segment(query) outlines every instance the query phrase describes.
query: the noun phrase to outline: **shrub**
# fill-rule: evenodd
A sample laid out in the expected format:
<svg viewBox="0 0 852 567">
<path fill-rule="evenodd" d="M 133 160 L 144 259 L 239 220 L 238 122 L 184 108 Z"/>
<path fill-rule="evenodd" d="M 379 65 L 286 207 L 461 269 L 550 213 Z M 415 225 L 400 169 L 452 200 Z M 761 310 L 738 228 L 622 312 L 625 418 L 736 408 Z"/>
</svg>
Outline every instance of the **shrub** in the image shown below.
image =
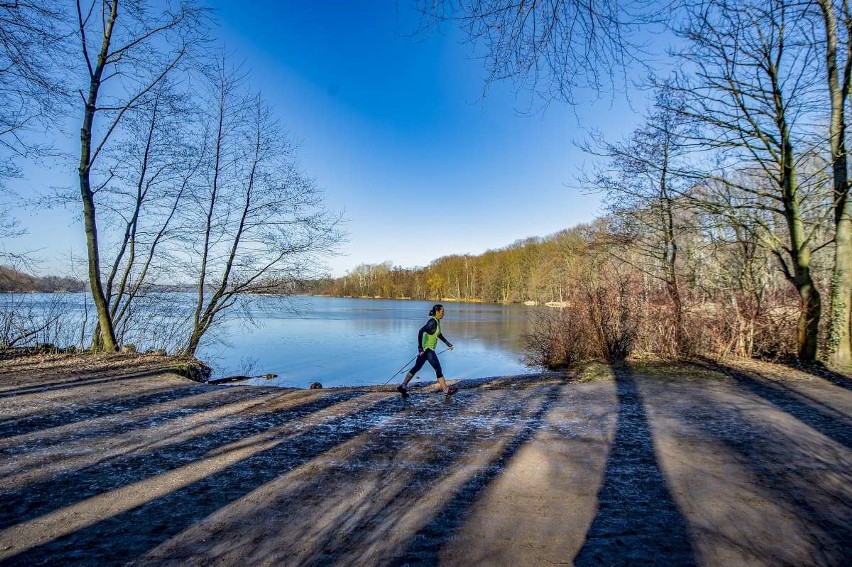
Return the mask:
<svg viewBox="0 0 852 567">
<path fill-rule="evenodd" d="M 539 365 L 552 369 L 571 367 L 590 359 L 599 359 L 614 362 L 622 361 L 630 355 L 636 344 L 640 326 L 636 306 L 637 294 L 631 292 L 631 279 L 615 273 L 598 272 L 594 278 L 584 282 L 568 306 L 553 312 L 541 312 L 534 322 L 532 331 L 525 338 L 528 363 Z"/>
</svg>

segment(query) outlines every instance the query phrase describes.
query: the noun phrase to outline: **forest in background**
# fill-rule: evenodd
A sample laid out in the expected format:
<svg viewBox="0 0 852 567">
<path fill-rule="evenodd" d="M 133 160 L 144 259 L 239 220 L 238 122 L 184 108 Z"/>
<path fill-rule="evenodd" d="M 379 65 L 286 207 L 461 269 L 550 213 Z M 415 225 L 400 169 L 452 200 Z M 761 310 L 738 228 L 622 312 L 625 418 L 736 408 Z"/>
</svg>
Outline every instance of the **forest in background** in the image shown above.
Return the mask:
<svg viewBox="0 0 852 567">
<path fill-rule="evenodd" d="M 608 340 L 617 351 L 619 340 L 628 355 L 678 356 L 685 353 L 773 358 L 796 356 L 796 324 L 800 303 L 770 252 L 746 233 L 718 224 L 711 215 L 696 215 L 689 221 L 700 223 L 678 238 L 677 278 L 682 312 L 679 331 L 677 309 L 668 290 L 665 264 L 644 252 L 638 239 L 618 230 L 618 221 L 613 215 L 545 237 L 531 237 L 479 255 L 452 255 L 439 258 L 426 267 L 405 268 L 386 263 L 359 266 L 342 277 L 317 281 L 310 288 L 311 292 L 346 297 L 531 304 L 555 308 L 538 311 L 537 333 L 528 338 L 532 356 L 541 364 L 553 366 L 569 365 L 594 354 L 606 357 Z M 831 252 L 827 250 L 814 261 L 816 282 L 827 286 L 831 276 Z"/>
<path fill-rule="evenodd" d="M 529 301 L 540 303 L 565 301 L 572 285 L 567 279 L 569 262 L 576 256 L 586 228 L 578 227 L 545 237 L 530 237 L 503 248 L 488 251 L 480 255 L 452 255 L 439 258 L 426 267 L 407 268 L 396 266 L 391 262 L 359 265 L 342 277 L 323 280 L 317 283 L 317 293 L 346 297 L 432 300 L 501 303 L 520 303 Z"/>
<path fill-rule="evenodd" d="M 10 267 L 0 265 L 0 293 L 20 293 L 41 292 L 45 293 L 64 292 L 80 292 L 86 290 L 85 283 L 75 278 L 54 276 L 36 277 Z"/>
</svg>

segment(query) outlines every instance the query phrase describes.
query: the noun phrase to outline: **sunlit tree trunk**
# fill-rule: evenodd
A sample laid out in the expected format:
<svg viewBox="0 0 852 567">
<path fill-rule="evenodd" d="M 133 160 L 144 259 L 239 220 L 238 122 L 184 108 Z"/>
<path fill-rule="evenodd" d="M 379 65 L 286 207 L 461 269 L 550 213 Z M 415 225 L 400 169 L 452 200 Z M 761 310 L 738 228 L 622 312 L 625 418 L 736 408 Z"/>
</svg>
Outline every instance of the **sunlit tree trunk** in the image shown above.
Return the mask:
<svg viewBox="0 0 852 567">
<path fill-rule="evenodd" d="M 845 146 L 845 113 L 852 72 L 852 17 L 847 0 L 843 0 L 841 7 L 845 33 L 845 65 L 841 72 L 838 61 L 838 24 L 834 8 L 835 3 L 830 0 L 817 0 L 823 16 L 825 31 L 827 83 L 831 104 L 829 131 L 833 178 L 835 217 L 835 248 L 834 269 L 831 282 L 827 345 L 827 356 L 829 364 L 836 366 L 852 366 L 852 206 L 850 202 L 847 158 Z"/>
</svg>

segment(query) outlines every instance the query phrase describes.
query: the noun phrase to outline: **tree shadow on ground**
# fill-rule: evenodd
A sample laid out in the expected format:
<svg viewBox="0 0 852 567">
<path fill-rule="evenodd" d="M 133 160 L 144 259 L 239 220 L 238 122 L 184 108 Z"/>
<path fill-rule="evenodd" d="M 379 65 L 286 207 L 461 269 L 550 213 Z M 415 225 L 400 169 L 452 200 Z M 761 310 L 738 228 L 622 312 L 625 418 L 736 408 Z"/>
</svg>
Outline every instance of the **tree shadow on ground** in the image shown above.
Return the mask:
<svg viewBox="0 0 852 567">
<path fill-rule="evenodd" d="M 394 561 L 393 565 L 422 564 L 437 564 L 440 550 L 458 531 L 482 493 L 498 476 L 521 447 L 529 441 L 542 426 L 544 417 L 558 399 L 559 386 L 550 386 L 541 396 L 544 400 L 531 417 L 527 418 L 524 426 L 517 431 L 499 455 L 488 467 L 474 475 L 462 486 L 454 490 L 454 496 L 429 522 L 410 538 L 408 546 Z M 447 468 L 450 463 L 442 463 L 438 470 Z M 440 484 L 440 476 L 433 481 Z"/>
<path fill-rule="evenodd" d="M 114 515 L 11 557 L 6 563 L 12 565 L 32 565 L 47 561 L 57 564 L 100 564 L 104 561 L 115 564 L 123 564 L 156 547 L 211 514 L 243 497 L 263 485 L 351 439 L 402 409 L 393 396 L 379 401 L 368 409 L 324 422 L 321 427 L 311 429 L 259 451 L 216 472 L 135 508 Z M 188 462 L 188 457 L 198 461 L 209 448 L 200 453 L 185 454 L 187 447 L 165 459 L 162 465 L 172 468 Z M 219 445 L 233 439 L 234 431 L 228 431 L 225 438 L 220 436 L 214 444 Z M 294 419 L 299 412 L 281 412 L 280 421 Z M 344 400 L 339 396 L 326 398 L 326 403 Z M 110 485 L 108 474 L 102 481 Z M 362 394 L 347 394 L 347 399 Z M 238 437 L 246 436 L 247 432 L 241 431 Z"/>
<path fill-rule="evenodd" d="M 71 377 L 53 382 L 41 382 L 31 385 L 24 385 L 14 388 L 0 389 L 0 399 L 33 394 L 40 394 L 69 390 L 80 387 L 90 387 L 95 384 L 110 385 L 108 384 L 130 380 L 148 378 L 162 374 L 165 370 L 157 369 L 151 369 L 141 372 L 133 372 L 120 375 L 105 376 L 96 378 L 86 377 L 87 376 L 76 378 Z"/>
<path fill-rule="evenodd" d="M 452 539 L 484 489 L 500 474 L 514 454 L 536 433 L 563 385 L 532 383 L 521 386 L 517 381 L 501 386 L 499 379 L 475 386 L 468 385 L 448 404 L 441 394 L 413 392 L 409 400 L 390 401 L 402 410 L 356 438 L 347 439 L 317 462 L 287 478 L 279 477 L 229 513 L 227 519 L 209 517 L 194 529 L 139 560 L 140 564 L 156 564 L 162 560 L 220 563 L 327 565 L 392 564 L 400 551 L 410 555 L 409 561 L 436 564 L 441 547 Z M 228 540 L 215 549 L 206 542 L 226 531 Z"/>
<path fill-rule="evenodd" d="M 20 428 L 13 424 L 0 422 L 0 439 L 7 448 L 0 450 L 1 455 L 12 457 L 28 451 L 26 440 L 15 443 L 14 437 L 23 436 L 38 440 L 38 444 L 45 447 L 54 447 L 58 444 L 70 442 L 79 443 L 84 440 L 113 439 L 126 435 L 136 430 L 149 430 L 181 419 L 223 409 L 233 405 L 258 403 L 256 394 L 250 391 L 229 392 L 197 389 L 193 390 L 179 390 L 184 393 L 175 397 L 165 396 L 159 401 L 155 400 L 148 403 L 138 398 L 128 397 L 117 398 L 103 405 L 95 405 L 78 410 L 85 418 L 81 420 L 74 419 L 53 426 L 48 414 L 42 413 L 13 420 Z M 0 483 L 5 476 L 0 472 Z M 38 423 L 42 427 L 32 427 Z"/>
<path fill-rule="evenodd" d="M 848 448 L 852 430 L 849 417 L 806 403 L 809 399 L 756 372 L 748 372 L 717 363 L 701 364 L 731 377 L 741 390 L 772 405 L 776 411 L 756 410 L 752 405 L 719 404 L 717 398 L 697 392 L 695 404 L 713 407 L 713 419 L 707 419 L 701 414 L 685 414 L 684 419 L 713 445 L 723 447 L 737 465 L 748 472 L 746 489 L 756 496 L 748 501 L 753 506 L 762 499 L 771 503 L 773 513 L 789 525 L 798 523 L 798 531 L 789 527 L 779 550 L 777 541 L 756 530 L 740 530 L 740 539 L 730 542 L 737 547 L 749 542 L 744 551 L 768 557 L 777 565 L 848 565 L 852 552 L 852 502 L 848 488 L 852 479 L 848 464 Z M 761 510 L 770 509 L 761 504 Z"/>
<path fill-rule="evenodd" d="M 407 526 L 413 515 L 423 514 L 435 524 L 442 509 L 444 521 L 453 516 L 452 507 L 462 516 L 472 502 L 463 492 L 473 484 L 488 483 L 484 476 L 493 476 L 503 465 L 503 459 L 470 462 L 469 457 L 500 441 L 504 434 L 524 435 L 526 428 L 516 423 L 528 421 L 527 411 L 541 401 L 541 394 L 519 397 L 515 391 L 506 391 L 472 408 L 462 401 L 446 404 L 433 397 L 413 395 L 414 400 L 406 403 L 406 411 L 387 421 L 359 444 L 345 449 L 348 457 L 313 476 L 308 483 L 299 482 L 296 490 L 276 497 L 274 518 L 297 518 L 304 513 L 305 503 L 315 501 L 318 494 L 324 494 L 318 508 L 333 508 L 343 501 L 347 504 L 326 515 L 321 523 L 294 519 L 288 526 L 287 532 L 277 539 L 273 529 L 266 528 L 267 540 L 279 542 L 271 545 L 246 545 L 228 557 L 245 557 L 253 562 L 270 564 L 281 563 L 280 544 L 301 550 L 302 554 L 288 562 L 306 565 L 363 565 L 392 563 L 398 544 L 394 541 L 400 525 Z M 410 543 L 409 549 L 419 563 L 437 563 L 437 550 L 456 532 L 451 522 L 431 529 L 427 525 Z M 429 502 L 440 495 L 450 494 L 447 504 L 433 510 Z M 455 438 L 444 438 L 444 432 L 463 426 L 466 434 Z M 455 484 L 451 478 L 458 475 L 471 479 L 469 483 Z M 515 449 L 511 446 L 499 453 L 504 456 Z M 272 527 L 279 522 L 267 518 Z M 536 419 L 540 411 L 535 410 L 532 419 Z"/>
<path fill-rule="evenodd" d="M 587 533 L 585 542 L 574 560 L 575 565 L 696 565 L 695 555 L 685 519 L 673 500 L 668 483 L 657 462 L 651 430 L 640 393 L 631 369 L 628 365 L 613 366 L 618 403 L 618 414 L 615 432 L 602 484 L 598 494 L 598 511 Z"/>
<path fill-rule="evenodd" d="M 758 373 L 750 373 L 710 360 L 697 363 L 702 366 L 722 373 L 731 378 L 742 388 L 758 396 L 824 435 L 848 448 L 852 448 L 852 420 L 816 400 L 790 389 L 782 383 L 766 379 Z"/>
<path fill-rule="evenodd" d="M 71 411 L 54 412 L 54 407 L 26 415 L 0 421 L 0 439 L 33 433 L 41 430 L 73 424 L 123 412 L 142 408 L 147 406 L 176 401 L 186 397 L 197 395 L 200 391 L 198 385 L 189 384 L 185 387 L 176 387 L 172 385 L 165 385 L 158 390 L 144 394 L 132 394 L 90 404 L 80 407 L 76 407 Z M 142 380 L 154 377 L 162 373 L 154 371 L 111 380 L 109 382 L 118 382 L 124 380 Z M 25 395 L 37 396 L 42 392 L 32 392 Z M 89 387 L 99 382 L 91 381 L 85 384 Z"/>
<path fill-rule="evenodd" d="M 841 373 L 828 368 L 820 362 L 810 363 L 804 363 L 793 361 L 784 364 L 790 368 L 801 371 L 822 379 L 842 388 L 852 391 L 852 378 L 850 375 Z"/>
<path fill-rule="evenodd" d="M 314 399 L 308 398 L 301 404 L 261 416 L 249 415 L 236 419 L 229 426 L 218 429 L 214 433 L 171 442 L 152 450 L 137 446 L 129 448 L 127 452 L 100 460 L 82 468 L 69 470 L 51 477 L 2 494 L 3 506 L 0 510 L 0 529 L 39 517 L 94 496 L 116 490 L 128 485 L 161 475 L 194 461 L 200 460 L 219 447 L 239 441 L 305 417 L 310 414 L 362 395 L 358 392 L 347 392 Z M 203 405 L 194 411 L 204 411 Z"/>
<path fill-rule="evenodd" d="M 104 354 L 89 354 L 82 355 L 58 355 L 41 358 L 23 358 L 19 360 L 0 360 L 0 391 L 7 391 L 8 386 L 23 388 L 41 388 L 53 386 L 71 385 L 82 381 L 87 383 L 102 379 L 123 378 L 143 372 L 173 373 L 188 362 L 184 359 L 147 355 L 114 353 Z M 24 376 L 29 379 L 22 383 L 20 379 L 15 379 Z"/>
</svg>

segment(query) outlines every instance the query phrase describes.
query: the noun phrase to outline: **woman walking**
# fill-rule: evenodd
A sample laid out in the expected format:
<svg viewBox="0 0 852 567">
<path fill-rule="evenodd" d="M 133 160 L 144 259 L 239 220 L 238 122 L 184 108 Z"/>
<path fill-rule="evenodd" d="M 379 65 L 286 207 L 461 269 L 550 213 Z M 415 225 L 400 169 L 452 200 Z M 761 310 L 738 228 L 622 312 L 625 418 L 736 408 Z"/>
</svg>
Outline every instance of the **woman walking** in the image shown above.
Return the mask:
<svg viewBox="0 0 852 567">
<path fill-rule="evenodd" d="M 439 359 L 435 351 L 438 339 L 444 342 L 451 351 L 455 347 L 442 335 L 440 322 L 444 315 L 444 307 L 440 304 L 435 304 L 429 313 L 430 318 L 418 333 L 418 355 L 415 363 L 397 389 L 404 398 L 409 396 L 407 385 L 428 360 L 435 371 L 437 380 L 444 393 L 449 397 L 459 390 L 454 386 L 448 386 L 445 381 Z"/>
</svg>

